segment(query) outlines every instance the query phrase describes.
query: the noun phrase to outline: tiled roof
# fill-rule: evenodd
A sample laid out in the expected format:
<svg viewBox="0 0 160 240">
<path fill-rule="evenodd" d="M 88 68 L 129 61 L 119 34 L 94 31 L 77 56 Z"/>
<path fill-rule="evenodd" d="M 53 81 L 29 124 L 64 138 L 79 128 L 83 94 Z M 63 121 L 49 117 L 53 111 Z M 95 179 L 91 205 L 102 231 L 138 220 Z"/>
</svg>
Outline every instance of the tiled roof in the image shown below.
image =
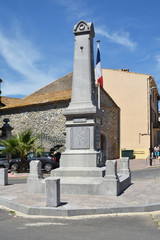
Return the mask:
<svg viewBox="0 0 160 240">
<path fill-rule="evenodd" d="M 4 104 L 6 106 L 12 104 L 17 103 L 22 100 L 20 98 L 16 98 L 6 97 L 2 96 L 1 99 L 2 104 Z"/>
<path fill-rule="evenodd" d="M 54 81 L 40 89 L 35 92 L 33 92 L 33 93 L 29 95 L 31 96 L 37 94 L 39 94 L 49 92 L 54 92 L 61 91 L 70 90 L 72 87 L 72 82 L 73 72 L 72 72 Z"/>
<path fill-rule="evenodd" d="M 39 104 L 44 104 L 54 102 L 66 101 L 71 99 L 71 90 L 66 90 L 68 91 L 49 92 L 40 94 L 30 95 L 22 99 L 20 99 L 20 101 L 12 103 L 7 106 L 1 108 L 0 110 L 5 110 L 13 108 L 19 108 L 23 107 L 36 105 Z"/>
</svg>

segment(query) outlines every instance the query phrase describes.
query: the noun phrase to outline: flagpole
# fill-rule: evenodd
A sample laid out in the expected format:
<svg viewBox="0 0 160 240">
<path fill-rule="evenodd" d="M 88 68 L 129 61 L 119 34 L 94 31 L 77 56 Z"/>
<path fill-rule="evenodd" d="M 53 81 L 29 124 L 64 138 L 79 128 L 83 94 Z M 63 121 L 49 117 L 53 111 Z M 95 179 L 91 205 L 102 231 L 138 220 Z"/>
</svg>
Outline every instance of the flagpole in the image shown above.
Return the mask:
<svg viewBox="0 0 160 240">
<path fill-rule="evenodd" d="M 100 110 L 100 82 L 98 82 L 98 107 Z M 99 47 L 100 39 L 99 41 L 98 39 L 97 44 L 97 50 Z"/>
<path fill-rule="evenodd" d="M 98 107 L 100 110 L 100 83 L 98 83 Z"/>
</svg>

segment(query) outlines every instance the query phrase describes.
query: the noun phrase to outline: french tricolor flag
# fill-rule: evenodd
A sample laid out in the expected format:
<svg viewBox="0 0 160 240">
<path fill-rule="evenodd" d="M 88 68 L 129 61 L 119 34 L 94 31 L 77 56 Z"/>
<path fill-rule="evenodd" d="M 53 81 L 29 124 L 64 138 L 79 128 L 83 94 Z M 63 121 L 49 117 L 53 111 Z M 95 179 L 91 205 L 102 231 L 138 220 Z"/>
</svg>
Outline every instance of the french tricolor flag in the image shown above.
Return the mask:
<svg viewBox="0 0 160 240">
<path fill-rule="evenodd" d="M 96 67 L 96 74 L 97 84 L 99 84 L 102 89 L 103 87 L 103 79 L 101 65 L 100 55 L 99 44 L 97 44 L 97 52 Z"/>
</svg>

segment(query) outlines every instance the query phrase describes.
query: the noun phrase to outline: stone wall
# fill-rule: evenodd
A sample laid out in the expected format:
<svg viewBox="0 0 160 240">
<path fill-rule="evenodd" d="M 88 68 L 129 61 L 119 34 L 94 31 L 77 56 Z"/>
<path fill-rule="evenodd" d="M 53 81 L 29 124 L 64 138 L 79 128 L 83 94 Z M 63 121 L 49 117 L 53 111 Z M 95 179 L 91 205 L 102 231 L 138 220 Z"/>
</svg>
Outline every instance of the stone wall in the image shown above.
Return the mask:
<svg viewBox="0 0 160 240">
<path fill-rule="evenodd" d="M 106 159 L 110 159 L 110 160 L 119 158 L 120 148 L 120 110 L 118 106 L 116 104 L 111 98 L 105 91 L 101 90 L 101 108 L 104 112 L 104 114 L 102 120 L 102 126 L 101 130 L 104 135 L 105 135 L 106 139 Z"/>
<path fill-rule="evenodd" d="M 120 145 L 119 138 L 119 112 L 117 108 L 104 108 L 104 116 L 102 120 L 102 133 L 106 134 L 106 159 L 111 159 L 109 160 L 118 159 L 119 157 L 119 149 Z"/>
<path fill-rule="evenodd" d="M 37 145 L 42 144 L 47 151 L 56 144 L 65 143 L 65 118 L 62 114 L 62 109 L 68 107 L 69 101 L 64 102 L 60 102 L 41 105 L 37 105 L 23 108 L 8 109 L 0 109 L 0 126 L 2 126 L 4 117 L 10 119 L 10 124 L 13 128 L 12 135 L 30 128 L 34 135 L 39 134 L 41 135 L 38 140 Z M 103 92 L 101 94 L 101 107 L 104 111 L 104 115 L 102 121 L 102 129 L 103 134 L 106 138 L 107 145 L 105 147 L 107 153 L 106 154 L 107 159 L 112 159 L 119 158 L 119 108 L 113 103 L 108 95 Z M 63 148 L 61 151 L 65 149 Z"/>
<path fill-rule="evenodd" d="M 0 113 L 0 124 L 2 127 L 3 123 L 3 119 L 5 118 L 9 118 L 10 120 L 10 125 L 14 128 L 12 132 L 12 134 L 16 134 L 18 132 L 25 131 L 23 130 L 30 129 L 33 133 L 34 135 L 38 134 L 42 134 L 41 135 L 38 140 L 37 144 L 41 144 L 44 146 L 45 150 L 49 150 L 55 144 L 59 143 L 64 142 L 65 136 L 65 118 L 62 114 L 62 108 L 64 108 L 68 106 L 68 102 L 62 102 L 64 103 L 50 104 L 49 105 L 33 106 L 19 109 L 5 110 L 7 111 L 1 110 Z"/>
</svg>

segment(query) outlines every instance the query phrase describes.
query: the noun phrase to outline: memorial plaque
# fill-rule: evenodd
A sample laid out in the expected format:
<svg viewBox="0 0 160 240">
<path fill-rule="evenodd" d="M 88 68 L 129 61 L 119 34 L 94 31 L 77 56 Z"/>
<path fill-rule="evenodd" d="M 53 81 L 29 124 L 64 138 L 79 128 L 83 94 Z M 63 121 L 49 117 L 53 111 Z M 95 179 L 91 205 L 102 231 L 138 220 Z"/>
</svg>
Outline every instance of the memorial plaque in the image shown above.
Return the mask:
<svg viewBox="0 0 160 240">
<path fill-rule="evenodd" d="M 70 145 L 71 143 L 70 148 L 73 149 L 89 149 L 90 147 L 90 129 L 87 127 L 73 127 L 70 132 Z"/>
</svg>

